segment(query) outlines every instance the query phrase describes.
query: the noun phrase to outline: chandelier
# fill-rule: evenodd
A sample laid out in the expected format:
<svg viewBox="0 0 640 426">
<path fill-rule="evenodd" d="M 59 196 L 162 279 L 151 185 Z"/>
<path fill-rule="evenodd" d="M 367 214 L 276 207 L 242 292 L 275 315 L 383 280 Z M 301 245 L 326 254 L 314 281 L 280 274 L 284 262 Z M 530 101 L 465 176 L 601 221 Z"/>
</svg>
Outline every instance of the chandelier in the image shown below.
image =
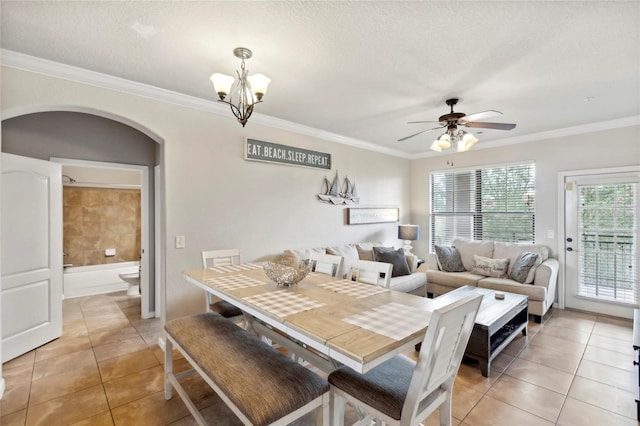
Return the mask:
<svg viewBox="0 0 640 426">
<path fill-rule="evenodd" d="M 271 80 L 263 74 L 255 74 L 248 77 L 248 70 L 245 69 L 245 59 L 252 58 L 252 53 L 250 49 L 239 47 L 233 50 L 235 56 L 241 60 L 241 70 L 236 72 L 237 76 L 237 80 L 233 77 L 218 73 L 212 74 L 210 78 L 219 97 L 219 101 L 229 105 L 234 115 L 242 125 L 244 127 L 252 113 L 254 105 L 261 102 L 264 95 Z"/>
<path fill-rule="evenodd" d="M 462 130 L 458 130 L 457 125 L 449 125 L 446 132 L 439 136 L 431 145 L 430 149 L 439 152 L 450 148 L 453 144 L 457 144 L 457 152 L 462 152 L 467 151 L 478 142 L 478 139 L 472 134 Z"/>
</svg>

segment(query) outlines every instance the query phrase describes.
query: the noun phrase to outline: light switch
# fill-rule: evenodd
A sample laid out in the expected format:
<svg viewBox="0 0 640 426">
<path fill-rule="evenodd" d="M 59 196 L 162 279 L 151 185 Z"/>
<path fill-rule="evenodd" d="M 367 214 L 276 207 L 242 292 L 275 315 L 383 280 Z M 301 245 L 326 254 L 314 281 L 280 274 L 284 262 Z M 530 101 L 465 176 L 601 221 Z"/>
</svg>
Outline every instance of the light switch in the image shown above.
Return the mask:
<svg viewBox="0 0 640 426">
<path fill-rule="evenodd" d="M 554 231 L 552 230 L 548 230 L 547 233 L 547 238 L 549 239 L 553 239 L 555 235 L 554 236 Z"/>
<path fill-rule="evenodd" d="M 116 249 L 114 248 L 109 248 L 105 249 L 105 256 L 109 257 L 117 255 L 116 254 Z"/>
<path fill-rule="evenodd" d="M 175 248 L 178 249 L 184 249 L 185 247 L 185 237 L 183 236 L 176 236 L 175 239 Z"/>
</svg>

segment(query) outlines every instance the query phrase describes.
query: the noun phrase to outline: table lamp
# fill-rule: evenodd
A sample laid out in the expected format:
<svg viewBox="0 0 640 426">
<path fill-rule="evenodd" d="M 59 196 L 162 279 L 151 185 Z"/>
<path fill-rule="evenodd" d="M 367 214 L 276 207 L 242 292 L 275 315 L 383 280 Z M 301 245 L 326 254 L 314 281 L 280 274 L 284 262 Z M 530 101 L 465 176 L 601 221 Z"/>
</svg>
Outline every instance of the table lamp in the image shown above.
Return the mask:
<svg viewBox="0 0 640 426">
<path fill-rule="evenodd" d="M 411 245 L 411 241 L 419 240 L 419 232 L 420 228 L 419 225 L 413 225 L 408 224 L 404 225 L 399 225 L 398 230 L 398 239 L 404 240 L 404 244 L 403 248 L 406 254 L 412 254 L 411 251 L 413 247 Z"/>
</svg>

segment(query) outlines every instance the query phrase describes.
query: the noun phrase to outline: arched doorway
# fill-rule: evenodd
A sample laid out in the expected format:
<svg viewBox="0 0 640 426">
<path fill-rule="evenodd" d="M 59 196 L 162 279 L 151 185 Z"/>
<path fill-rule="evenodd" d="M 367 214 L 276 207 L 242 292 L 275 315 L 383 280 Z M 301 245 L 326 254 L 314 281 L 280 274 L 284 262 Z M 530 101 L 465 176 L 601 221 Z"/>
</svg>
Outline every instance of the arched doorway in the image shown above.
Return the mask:
<svg viewBox="0 0 640 426">
<path fill-rule="evenodd" d="M 162 243 L 164 239 L 162 227 L 158 226 L 164 210 L 162 180 L 157 175 L 164 170 L 162 138 L 138 123 L 109 113 L 84 108 L 51 106 L 34 108 L 33 110 L 7 111 L 2 125 L 3 139 L 2 151 L 24 156 L 49 160 L 54 157 L 107 163 L 130 164 L 149 167 L 148 182 L 145 186 L 148 215 L 145 227 L 148 240 L 145 244 L 145 251 L 148 261 L 143 262 L 144 273 L 150 284 L 143 293 L 143 315 L 160 317 L 162 313 L 160 295 L 164 292 L 162 262 Z"/>
</svg>

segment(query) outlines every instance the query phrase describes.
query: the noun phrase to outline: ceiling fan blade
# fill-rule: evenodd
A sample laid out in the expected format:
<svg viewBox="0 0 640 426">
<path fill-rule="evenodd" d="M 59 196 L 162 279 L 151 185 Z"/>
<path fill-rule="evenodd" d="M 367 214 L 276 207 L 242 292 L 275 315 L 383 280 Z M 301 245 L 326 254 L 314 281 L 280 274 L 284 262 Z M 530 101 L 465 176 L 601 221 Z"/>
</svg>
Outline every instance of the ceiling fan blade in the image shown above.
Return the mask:
<svg viewBox="0 0 640 426">
<path fill-rule="evenodd" d="M 407 124 L 414 124 L 431 123 L 442 123 L 439 121 L 410 121 L 412 122 L 407 122 Z"/>
<path fill-rule="evenodd" d="M 468 115 L 459 120 L 461 121 L 459 122 L 469 122 L 482 120 L 502 115 L 503 114 L 499 111 L 493 110 L 489 110 L 481 112 L 480 112 Z"/>
<path fill-rule="evenodd" d="M 501 123 L 479 122 L 469 122 L 461 124 L 466 127 L 477 128 L 495 129 L 502 130 L 511 130 L 516 127 L 516 124 L 508 123 Z"/>
<path fill-rule="evenodd" d="M 429 129 L 423 130 L 414 134 L 407 136 L 398 140 L 398 142 L 401 142 L 419 135 L 426 132 L 433 130 L 441 129 L 445 127 L 443 126 L 438 127 Z"/>
</svg>

